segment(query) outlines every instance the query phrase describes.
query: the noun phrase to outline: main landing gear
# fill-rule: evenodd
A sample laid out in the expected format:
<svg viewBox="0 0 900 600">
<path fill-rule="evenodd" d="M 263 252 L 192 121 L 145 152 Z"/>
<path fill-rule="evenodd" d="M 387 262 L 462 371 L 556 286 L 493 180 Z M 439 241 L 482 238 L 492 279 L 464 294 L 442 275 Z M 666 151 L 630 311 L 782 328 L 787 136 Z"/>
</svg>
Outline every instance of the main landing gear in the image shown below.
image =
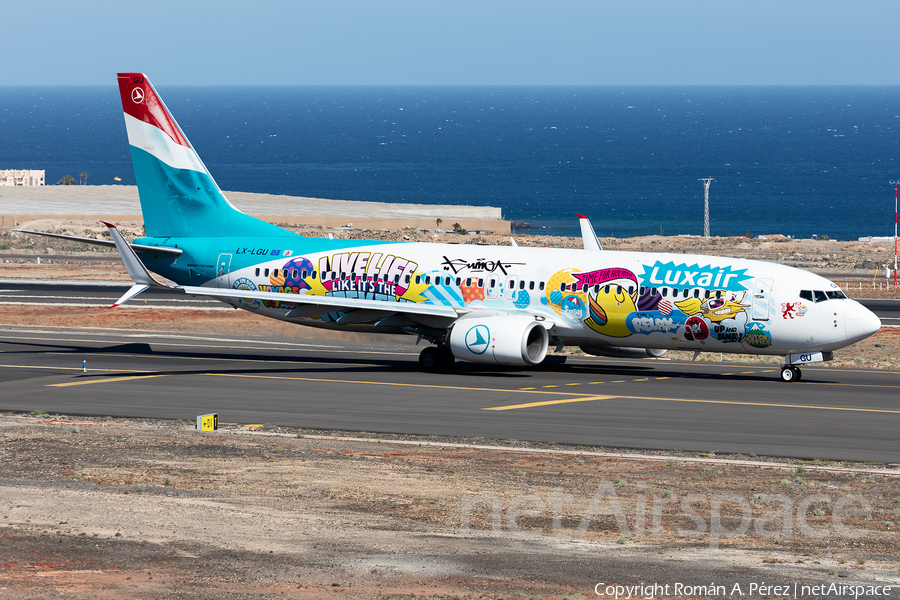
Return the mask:
<svg viewBox="0 0 900 600">
<path fill-rule="evenodd" d="M 801 377 L 801 371 L 798 367 L 791 365 L 784 365 L 781 369 L 781 377 L 783 381 L 788 382 L 795 382 L 800 381 Z"/>
<path fill-rule="evenodd" d="M 439 372 L 443 373 L 450 372 L 453 368 L 455 359 L 450 349 L 443 345 L 426 347 L 420 354 L 419 359 L 420 368 L 426 372 Z"/>
</svg>

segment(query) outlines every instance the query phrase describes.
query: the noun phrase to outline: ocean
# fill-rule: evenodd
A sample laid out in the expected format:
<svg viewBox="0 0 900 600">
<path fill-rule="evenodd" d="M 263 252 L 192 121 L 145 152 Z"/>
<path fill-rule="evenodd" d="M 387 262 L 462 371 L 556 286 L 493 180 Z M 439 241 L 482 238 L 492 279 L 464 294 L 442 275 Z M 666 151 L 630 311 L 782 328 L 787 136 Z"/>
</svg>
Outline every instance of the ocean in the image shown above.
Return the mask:
<svg viewBox="0 0 900 600">
<path fill-rule="evenodd" d="M 578 235 L 577 212 L 590 216 L 599 236 L 620 236 L 703 233 L 703 177 L 715 178 L 710 188 L 710 219 L 712 235 L 781 234 L 804 238 L 816 234 L 843 240 L 894 234 L 894 190 L 888 181 L 900 178 L 900 87 L 177 87 L 158 84 L 157 89 L 222 189 L 240 191 L 367 201 L 498 206 L 524 232 Z M 48 184 L 87 171 L 89 184 L 135 184 L 117 87 L 0 87 L 0 168 L 45 169 Z"/>
</svg>

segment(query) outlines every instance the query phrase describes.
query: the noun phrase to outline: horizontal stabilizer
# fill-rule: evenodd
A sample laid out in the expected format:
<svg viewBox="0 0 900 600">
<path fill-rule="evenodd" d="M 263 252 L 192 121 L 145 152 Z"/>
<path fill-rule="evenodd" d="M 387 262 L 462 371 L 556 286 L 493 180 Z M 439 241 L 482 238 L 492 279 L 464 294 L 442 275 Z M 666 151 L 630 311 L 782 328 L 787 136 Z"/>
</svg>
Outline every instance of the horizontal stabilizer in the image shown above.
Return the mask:
<svg viewBox="0 0 900 600">
<path fill-rule="evenodd" d="M 103 247 L 115 247 L 115 242 L 111 240 L 100 240 L 91 238 L 50 233 L 17 229 L 13 229 L 10 231 L 61 239 Z M 128 244 L 131 248 L 138 252 L 153 253 L 153 254 L 177 256 L 181 255 L 183 251 L 181 249 L 162 246 L 149 246 L 138 244 Z"/>
</svg>

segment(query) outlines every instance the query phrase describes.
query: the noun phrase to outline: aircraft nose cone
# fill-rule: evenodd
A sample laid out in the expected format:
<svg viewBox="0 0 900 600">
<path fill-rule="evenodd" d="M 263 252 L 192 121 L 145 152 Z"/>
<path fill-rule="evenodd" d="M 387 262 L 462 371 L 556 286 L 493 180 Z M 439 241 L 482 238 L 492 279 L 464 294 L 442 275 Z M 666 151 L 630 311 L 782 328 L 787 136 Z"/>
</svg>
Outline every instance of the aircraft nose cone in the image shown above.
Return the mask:
<svg viewBox="0 0 900 600">
<path fill-rule="evenodd" d="M 881 325 L 880 319 L 872 312 L 860 303 L 854 301 L 848 311 L 846 321 L 846 334 L 848 339 L 851 343 L 859 341 L 872 335 L 880 329 Z"/>
</svg>

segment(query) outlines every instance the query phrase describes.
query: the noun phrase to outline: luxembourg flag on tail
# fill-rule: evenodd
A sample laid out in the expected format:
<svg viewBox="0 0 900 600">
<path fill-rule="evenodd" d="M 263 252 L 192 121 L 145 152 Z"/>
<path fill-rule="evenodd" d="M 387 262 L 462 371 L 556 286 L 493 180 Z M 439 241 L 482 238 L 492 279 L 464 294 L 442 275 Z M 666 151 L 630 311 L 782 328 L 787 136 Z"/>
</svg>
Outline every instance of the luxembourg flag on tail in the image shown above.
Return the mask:
<svg viewBox="0 0 900 600">
<path fill-rule="evenodd" d="M 118 82 L 147 237 L 216 237 L 234 235 L 284 236 L 286 232 L 270 224 L 247 215 L 236 209 L 225 197 L 179 126 L 146 76 L 140 73 L 118 73 Z"/>
</svg>

